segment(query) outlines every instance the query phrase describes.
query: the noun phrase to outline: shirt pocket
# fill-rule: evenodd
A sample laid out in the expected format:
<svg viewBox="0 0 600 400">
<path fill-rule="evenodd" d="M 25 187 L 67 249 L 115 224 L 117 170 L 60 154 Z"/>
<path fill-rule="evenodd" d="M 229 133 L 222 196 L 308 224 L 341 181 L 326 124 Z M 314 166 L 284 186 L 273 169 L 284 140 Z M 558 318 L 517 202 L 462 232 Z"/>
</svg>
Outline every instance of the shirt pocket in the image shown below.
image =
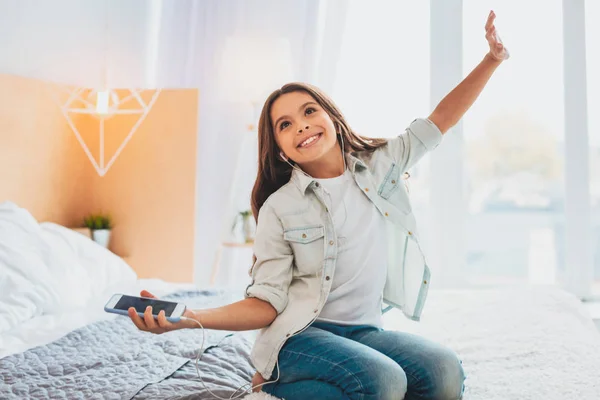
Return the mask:
<svg viewBox="0 0 600 400">
<path fill-rule="evenodd" d="M 290 228 L 284 230 L 284 238 L 290 245 L 292 249 L 294 257 L 294 262 L 298 270 L 302 274 L 313 274 L 321 268 L 324 258 L 324 227 L 321 225 L 313 225 Z"/>
<path fill-rule="evenodd" d="M 385 199 L 389 200 L 393 193 L 397 190 L 399 186 L 403 182 L 400 182 L 400 168 L 394 163 L 392 163 L 381 184 L 378 191 L 378 194 Z"/>
<path fill-rule="evenodd" d="M 408 173 L 402 174 L 400 168 L 397 164 L 392 163 L 384 177 L 378 189 L 378 194 L 397 208 L 397 209 L 405 214 L 411 213 L 412 211 L 406 185 L 406 181 Z"/>
</svg>

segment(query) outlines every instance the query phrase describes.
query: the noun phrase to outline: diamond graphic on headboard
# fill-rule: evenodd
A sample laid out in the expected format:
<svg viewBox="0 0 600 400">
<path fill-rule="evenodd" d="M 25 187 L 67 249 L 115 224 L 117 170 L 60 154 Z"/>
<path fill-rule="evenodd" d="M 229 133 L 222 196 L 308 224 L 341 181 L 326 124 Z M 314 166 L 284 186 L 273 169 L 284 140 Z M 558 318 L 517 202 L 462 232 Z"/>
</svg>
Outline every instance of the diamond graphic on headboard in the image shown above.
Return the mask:
<svg viewBox="0 0 600 400">
<path fill-rule="evenodd" d="M 161 89 L 111 89 L 104 91 L 99 95 L 96 89 L 81 88 L 75 87 L 59 86 L 52 94 L 72 130 L 87 156 L 99 175 L 104 176 L 113 164 L 144 120 L 153 106 L 159 95 Z M 126 115 L 130 117 L 137 116 L 137 120 L 130 129 L 110 159 L 106 163 L 105 156 L 105 121 L 110 118 Z M 99 125 L 99 153 L 98 160 L 94 157 L 89 147 L 84 140 L 74 121 L 75 116 L 85 114 L 95 117 Z M 95 99 L 100 100 L 100 96 L 104 98 L 106 108 L 100 111 Z"/>
</svg>

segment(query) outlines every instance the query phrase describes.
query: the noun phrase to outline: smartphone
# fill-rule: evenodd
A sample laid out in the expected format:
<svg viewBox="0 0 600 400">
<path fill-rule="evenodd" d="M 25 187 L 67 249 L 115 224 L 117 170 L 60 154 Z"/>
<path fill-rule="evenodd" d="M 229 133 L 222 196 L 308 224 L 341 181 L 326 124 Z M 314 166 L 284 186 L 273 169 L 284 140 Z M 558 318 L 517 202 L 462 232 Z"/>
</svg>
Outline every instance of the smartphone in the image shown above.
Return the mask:
<svg viewBox="0 0 600 400">
<path fill-rule="evenodd" d="M 138 315 L 143 318 L 147 306 L 152 306 L 152 314 L 156 320 L 160 311 L 164 311 L 167 320 L 171 322 L 179 322 L 186 308 L 185 304 L 156 299 L 118 294 L 114 294 L 106 304 L 104 310 L 107 312 L 125 315 L 128 315 L 128 309 L 133 306 L 136 310 Z"/>
</svg>

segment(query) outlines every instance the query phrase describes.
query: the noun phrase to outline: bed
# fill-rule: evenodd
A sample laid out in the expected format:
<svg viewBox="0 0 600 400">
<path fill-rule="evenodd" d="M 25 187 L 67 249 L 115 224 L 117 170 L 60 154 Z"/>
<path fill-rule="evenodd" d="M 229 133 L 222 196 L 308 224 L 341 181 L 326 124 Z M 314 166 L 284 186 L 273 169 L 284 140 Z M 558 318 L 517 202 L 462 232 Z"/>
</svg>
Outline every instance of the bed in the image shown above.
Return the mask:
<svg viewBox="0 0 600 400">
<path fill-rule="evenodd" d="M 0 380 L 0 399 L 46 398 L 59 399 L 86 398 L 127 399 L 182 398 L 213 399 L 198 380 L 193 360 L 201 339 L 199 330 L 185 330 L 156 335 L 137 330 L 126 317 L 105 313 L 102 306 L 114 292 L 137 294 L 145 288 L 161 297 L 183 301 L 191 307 L 213 307 L 241 299 L 241 293 L 218 288 L 208 289 L 156 280 L 139 279 L 123 260 L 79 234 L 55 224 L 38 222 L 24 209 L 8 203 L 0 204 Z M 385 327 L 417 333 L 447 344 L 461 356 L 467 377 L 465 400 L 536 399 L 600 400 L 600 336 L 586 311 L 575 297 L 557 288 L 522 286 L 498 289 L 458 291 L 431 291 L 421 323 L 410 322 L 394 310 L 385 315 Z M 227 398 L 240 386 L 250 381 L 254 371 L 248 359 L 255 332 L 207 331 L 207 342 L 199 370 L 208 387 L 219 396 Z M 240 395 L 247 399 L 265 399 L 271 396 L 260 394 Z"/>
<path fill-rule="evenodd" d="M 576 297 L 558 288 L 542 286 L 513 286 L 497 289 L 450 291 L 431 291 L 420 323 L 411 322 L 396 315 L 386 316 L 386 328 L 403 330 L 419 334 L 441 342 L 455 350 L 462 359 L 466 375 L 464 400 L 503 400 L 508 399 L 531 400 L 600 400 L 600 335 L 587 311 Z"/>
</svg>

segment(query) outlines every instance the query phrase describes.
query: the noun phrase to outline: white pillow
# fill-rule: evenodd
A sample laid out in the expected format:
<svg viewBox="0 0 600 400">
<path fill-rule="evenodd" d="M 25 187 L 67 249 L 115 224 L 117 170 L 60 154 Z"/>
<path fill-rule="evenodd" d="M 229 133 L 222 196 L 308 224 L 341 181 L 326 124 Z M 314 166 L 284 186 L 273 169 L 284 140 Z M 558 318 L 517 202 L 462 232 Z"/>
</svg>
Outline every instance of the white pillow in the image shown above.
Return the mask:
<svg viewBox="0 0 600 400">
<path fill-rule="evenodd" d="M 52 252 L 47 261 L 49 269 L 60 278 L 58 290 L 62 290 L 71 287 L 80 301 L 69 299 L 79 305 L 85 304 L 90 298 L 103 294 L 108 290 L 118 290 L 123 287 L 127 287 L 136 282 L 138 276 L 123 259 L 90 239 L 79 233 L 55 223 L 45 222 L 40 224 L 44 239 L 51 245 Z M 75 289 L 78 282 L 83 284 Z"/>
<path fill-rule="evenodd" d="M 90 299 L 105 296 L 107 292 L 117 292 L 131 286 L 137 279 L 135 272 L 119 257 L 81 234 L 57 224 L 47 222 L 40 225 L 28 211 L 10 202 L 0 203 L 0 332 L 8 330 L 21 322 L 42 314 L 54 314 L 85 306 Z"/>
<path fill-rule="evenodd" d="M 0 332 L 10 329 L 17 324 L 43 313 L 46 308 L 56 307 L 59 302 L 59 295 L 54 289 L 55 285 L 51 274 L 46 265 L 42 254 L 45 244 L 40 235 L 41 230 L 35 219 L 28 211 L 10 202 L 0 203 Z"/>
<path fill-rule="evenodd" d="M 45 244 L 41 247 L 41 252 L 45 263 L 49 271 L 53 278 L 52 284 L 54 289 L 59 295 L 59 300 L 58 309 L 52 310 L 46 309 L 44 313 L 57 313 L 60 311 L 66 311 L 83 307 L 89 300 L 92 296 L 93 284 L 90 276 L 87 271 L 81 264 L 75 248 L 69 241 L 67 236 L 59 230 L 49 227 L 47 223 L 41 223 L 41 233 L 40 234 Z"/>
</svg>

